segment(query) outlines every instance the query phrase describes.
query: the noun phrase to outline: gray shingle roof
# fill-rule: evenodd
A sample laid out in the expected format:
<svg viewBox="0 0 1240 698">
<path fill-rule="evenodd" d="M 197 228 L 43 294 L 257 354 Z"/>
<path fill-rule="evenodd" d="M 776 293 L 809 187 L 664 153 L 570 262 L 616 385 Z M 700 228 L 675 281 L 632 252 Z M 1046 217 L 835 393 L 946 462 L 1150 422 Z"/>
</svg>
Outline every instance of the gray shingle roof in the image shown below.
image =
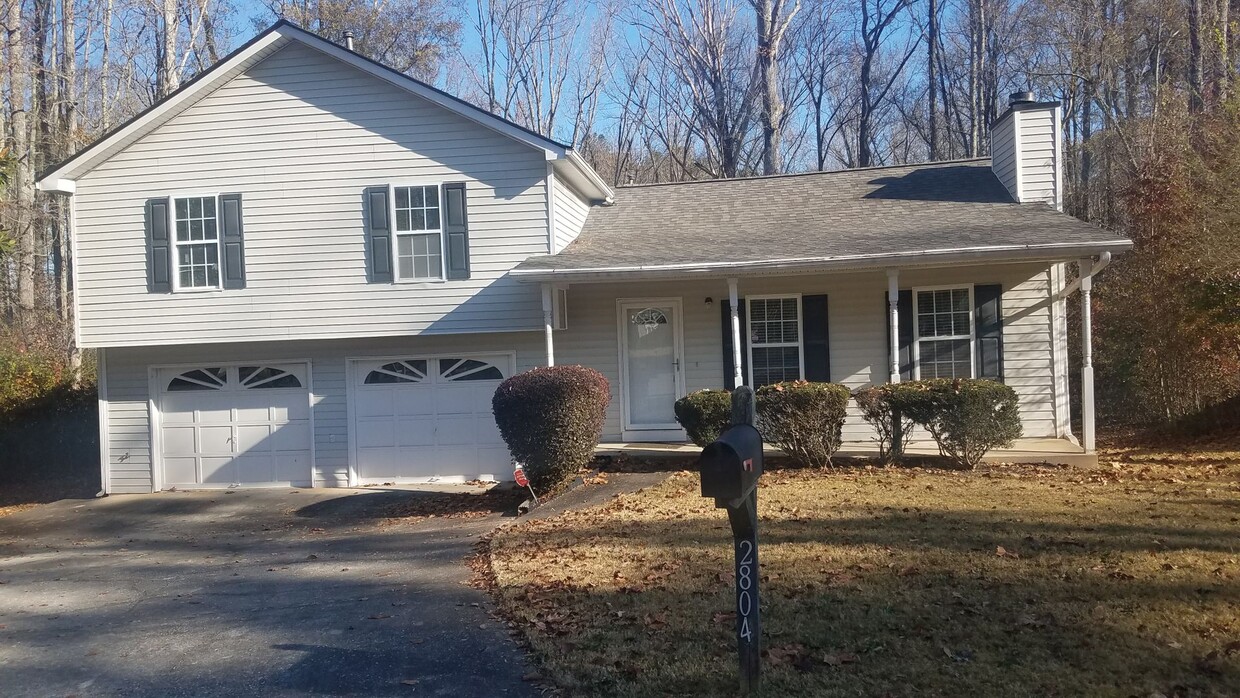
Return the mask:
<svg viewBox="0 0 1240 698">
<path fill-rule="evenodd" d="M 533 257 L 519 265 L 518 273 L 716 264 L 894 256 L 963 249 L 1090 244 L 1122 248 L 1127 242 L 1118 235 L 1063 214 L 1044 204 L 1016 204 L 991 171 L 988 159 L 933 164 L 618 188 L 614 205 L 592 208 L 581 235 L 559 254 Z"/>
</svg>

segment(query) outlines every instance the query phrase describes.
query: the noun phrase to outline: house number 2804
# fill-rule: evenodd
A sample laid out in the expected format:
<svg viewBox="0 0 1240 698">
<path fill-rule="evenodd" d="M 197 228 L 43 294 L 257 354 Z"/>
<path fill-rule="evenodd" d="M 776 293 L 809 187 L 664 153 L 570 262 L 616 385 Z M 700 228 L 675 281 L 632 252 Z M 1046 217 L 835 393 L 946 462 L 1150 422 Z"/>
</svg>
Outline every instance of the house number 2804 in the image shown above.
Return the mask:
<svg viewBox="0 0 1240 698">
<path fill-rule="evenodd" d="M 754 608 L 754 600 L 753 595 L 755 574 L 754 563 L 754 545 L 752 540 L 743 539 L 738 542 L 739 557 L 737 567 L 737 584 L 738 588 L 737 601 L 738 622 L 740 623 L 738 633 L 740 637 L 747 641 L 752 640 L 754 634 L 751 622 L 751 615 Z"/>
</svg>

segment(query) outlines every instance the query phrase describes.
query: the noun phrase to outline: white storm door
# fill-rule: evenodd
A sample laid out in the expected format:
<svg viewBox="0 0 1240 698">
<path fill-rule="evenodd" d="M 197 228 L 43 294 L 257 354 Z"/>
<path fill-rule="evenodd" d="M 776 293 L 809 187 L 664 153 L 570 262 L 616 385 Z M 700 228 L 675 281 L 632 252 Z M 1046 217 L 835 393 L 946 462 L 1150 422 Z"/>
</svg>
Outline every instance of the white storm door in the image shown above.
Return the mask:
<svg viewBox="0 0 1240 698">
<path fill-rule="evenodd" d="M 648 300 L 621 301 L 619 309 L 621 354 L 621 376 L 623 400 L 624 427 L 625 431 L 661 432 L 680 430 L 674 414 L 674 403 L 684 392 L 681 371 L 681 304 L 679 299 L 654 299 Z"/>
</svg>

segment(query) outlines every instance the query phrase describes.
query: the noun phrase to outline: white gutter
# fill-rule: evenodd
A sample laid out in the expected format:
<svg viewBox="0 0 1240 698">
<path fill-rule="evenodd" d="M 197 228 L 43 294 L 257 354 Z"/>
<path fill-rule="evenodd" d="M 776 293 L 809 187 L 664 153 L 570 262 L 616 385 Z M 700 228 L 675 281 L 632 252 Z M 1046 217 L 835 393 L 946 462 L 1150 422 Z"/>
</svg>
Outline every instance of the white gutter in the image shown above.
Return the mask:
<svg viewBox="0 0 1240 698">
<path fill-rule="evenodd" d="M 1092 265 L 1091 276 L 1096 276 L 1100 271 L 1111 263 L 1112 259 L 1112 254 L 1108 251 L 1104 251 L 1098 256 L 1098 260 Z M 1059 292 L 1056 297 L 1059 299 L 1067 298 L 1080 288 L 1082 281 L 1082 277 L 1078 276 L 1075 280 Z"/>
<path fill-rule="evenodd" d="M 575 269 L 514 269 L 510 274 L 523 281 L 533 281 L 595 276 L 623 275 L 668 276 L 692 273 L 733 272 L 740 270 L 757 273 L 768 272 L 810 272 L 835 269 L 859 269 L 892 265 L 929 264 L 980 261 L 1059 261 L 1078 258 L 1084 253 L 1096 253 L 1110 258 L 1110 251 L 1122 252 L 1132 247 L 1131 240 L 1117 239 L 1109 242 L 1089 242 L 1058 244 L 1017 245 L 931 250 L 894 254 L 888 253 L 742 261 L 603 267 Z"/>
</svg>

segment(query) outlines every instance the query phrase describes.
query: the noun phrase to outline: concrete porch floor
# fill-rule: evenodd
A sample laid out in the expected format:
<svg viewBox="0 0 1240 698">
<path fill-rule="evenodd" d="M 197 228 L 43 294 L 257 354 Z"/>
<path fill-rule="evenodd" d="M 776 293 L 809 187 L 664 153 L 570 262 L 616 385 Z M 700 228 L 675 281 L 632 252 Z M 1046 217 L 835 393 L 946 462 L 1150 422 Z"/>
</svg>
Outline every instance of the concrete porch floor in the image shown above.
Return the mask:
<svg viewBox="0 0 1240 698">
<path fill-rule="evenodd" d="M 1048 463 L 1060 465 L 1091 467 L 1097 465 L 1097 453 L 1086 453 L 1080 445 L 1068 439 L 1046 438 L 1025 438 L 1017 440 L 1012 448 L 993 450 L 982 460 L 987 463 Z M 624 455 L 635 458 L 679 458 L 696 456 L 702 449 L 691 443 L 605 442 L 596 446 L 595 453 L 600 456 L 615 456 Z M 872 442 L 845 442 L 836 456 L 846 458 L 864 458 L 877 456 L 877 450 Z M 938 456 L 938 446 L 932 441 L 913 441 L 905 451 L 910 457 Z M 764 453 L 768 457 L 776 457 L 783 454 L 777 449 L 767 446 Z"/>
</svg>

